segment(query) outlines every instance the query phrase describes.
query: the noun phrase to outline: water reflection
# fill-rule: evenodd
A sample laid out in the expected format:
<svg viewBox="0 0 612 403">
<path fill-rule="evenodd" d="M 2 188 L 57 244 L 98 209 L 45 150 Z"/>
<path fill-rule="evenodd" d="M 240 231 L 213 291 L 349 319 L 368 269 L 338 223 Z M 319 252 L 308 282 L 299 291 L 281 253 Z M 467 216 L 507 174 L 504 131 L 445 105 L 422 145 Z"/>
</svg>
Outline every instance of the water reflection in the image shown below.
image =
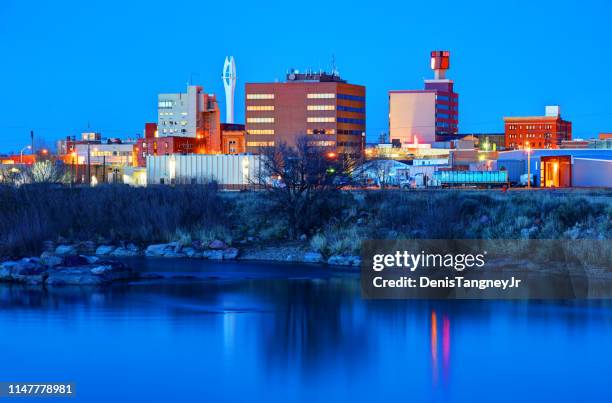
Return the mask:
<svg viewBox="0 0 612 403">
<path fill-rule="evenodd" d="M 546 392 L 561 401 L 576 397 L 594 397 L 611 392 L 605 377 L 612 354 L 610 343 L 600 343 L 612 335 L 612 317 L 609 303 L 601 302 L 393 301 L 361 300 L 357 274 L 313 270 L 310 266 L 226 265 L 186 266 L 181 274 L 198 272 L 198 279 L 176 279 L 98 289 L 71 287 L 47 289 L 0 285 L 0 345 L 10 365 L 0 366 L 0 380 L 20 373 L 24 376 L 36 367 L 40 376 L 68 372 L 93 390 L 101 370 L 110 382 L 129 376 L 137 390 L 144 390 L 152 378 L 177 376 L 194 383 L 184 386 L 182 398 L 191 401 L 194 393 L 210 400 L 241 401 L 244 393 L 266 392 L 271 397 L 266 401 L 311 401 L 325 392 L 326 401 L 350 396 L 352 401 L 395 400 L 427 401 L 441 393 L 446 401 L 458 401 L 469 392 L 470 401 L 486 401 L 512 377 L 517 396 L 530 401 L 537 384 L 555 383 L 558 376 L 573 377 L 578 383 L 567 385 L 565 393 Z M 177 400 L 171 389 L 160 384 L 154 397 L 168 395 L 168 400 Z M 70 360 L 53 352 L 66 350 L 65 346 L 75 346 Z M 113 398 L 111 390 L 99 394 L 99 402 Z M 138 368 L 116 367 L 127 358 Z M 97 362 L 92 367 L 85 358 L 93 352 Z M 476 378 L 481 389 L 471 390 Z M 173 266 L 169 271 L 178 275 L 179 269 Z M 585 395 L 583 385 L 592 385 Z M 121 344 L 107 342 L 117 339 Z"/>
</svg>

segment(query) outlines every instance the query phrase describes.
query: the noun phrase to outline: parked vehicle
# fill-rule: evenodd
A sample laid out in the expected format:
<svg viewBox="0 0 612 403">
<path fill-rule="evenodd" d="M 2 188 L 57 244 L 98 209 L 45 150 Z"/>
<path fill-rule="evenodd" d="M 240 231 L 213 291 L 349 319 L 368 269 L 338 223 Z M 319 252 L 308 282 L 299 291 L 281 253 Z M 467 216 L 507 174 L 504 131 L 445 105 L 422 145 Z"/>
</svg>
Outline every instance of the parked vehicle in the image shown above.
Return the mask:
<svg viewBox="0 0 612 403">
<path fill-rule="evenodd" d="M 522 174 L 520 177 L 519 184 L 522 186 L 526 187 L 528 184 L 528 174 Z M 536 178 L 534 174 L 531 174 L 529 180 L 530 183 L 532 187 L 535 186 L 536 180 Z"/>
<path fill-rule="evenodd" d="M 432 187 L 438 187 L 441 185 L 439 181 L 426 175 L 423 173 L 418 173 L 400 182 L 400 188 L 405 189 L 418 189 Z"/>
<path fill-rule="evenodd" d="M 508 184 L 508 175 L 507 171 L 436 171 L 433 175 L 434 179 L 438 181 L 444 187 L 465 187 L 469 186 L 474 187 L 500 187 Z"/>
</svg>

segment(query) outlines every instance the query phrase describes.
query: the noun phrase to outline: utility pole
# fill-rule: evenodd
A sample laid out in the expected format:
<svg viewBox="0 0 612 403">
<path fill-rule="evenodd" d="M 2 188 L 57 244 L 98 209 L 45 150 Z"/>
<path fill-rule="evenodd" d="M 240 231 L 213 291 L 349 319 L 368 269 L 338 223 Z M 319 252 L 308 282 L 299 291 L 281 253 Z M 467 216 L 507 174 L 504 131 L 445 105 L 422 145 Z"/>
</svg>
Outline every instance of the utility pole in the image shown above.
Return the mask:
<svg viewBox="0 0 612 403">
<path fill-rule="evenodd" d="M 35 154 L 34 143 L 34 131 L 32 130 L 30 131 L 31 141 L 31 154 L 33 155 Z"/>
</svg>

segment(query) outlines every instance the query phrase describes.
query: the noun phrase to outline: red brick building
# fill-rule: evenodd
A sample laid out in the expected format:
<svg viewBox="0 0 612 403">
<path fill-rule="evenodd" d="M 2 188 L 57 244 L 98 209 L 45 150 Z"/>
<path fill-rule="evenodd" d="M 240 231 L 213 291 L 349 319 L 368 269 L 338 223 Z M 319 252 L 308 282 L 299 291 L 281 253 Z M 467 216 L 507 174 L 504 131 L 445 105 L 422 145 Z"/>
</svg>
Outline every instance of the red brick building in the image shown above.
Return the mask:
<svg viewBox="0 0 612 403">
<path fill-rule="evenodd" d="M 135 158 L 137 166 L 146 166 L 146 155 L 192 154 L 190 153 L 201 154 L 239 154 L 245 152 L 244 125 L 234 124 L 220 124 L 207 127 L 207 135 L 199 134 L 195 137 L 171 136 L 157 137 L 158 132 L 156 123 L 145 123 L 145 138 L 139 139 L 134 147 Z M 217 137 L 213 150 L 210 141 L 211 137 Z"/>
<path fill-rule="evenodd" d="M 504 117 L 505 129 L 505 139 L 506 149 L 515 149 L 524 148 L 528 146 L 532 148 L 548 148 L 555 149 L 560 147 L 563 141 L 570 141 L 572 138 L 572 125 L 570 121 L 562 120 L 558 107 L 547 107 L 547 112 L 545 116 L 513 117 Z"/>
<path fill-rule="evenodd" d="M 339 154 L 359 155 L 364 150 L 366 122 L 365 99 L 366 91 L 364 86 L 349 84 L 336 74 L 291 72 L 287 76 L 287 81 L 282 83 L 246 83 L 246 152 L 257 152 L 260 147 L 270 146 L 283 142 L 294 146 L 298 137 L 307 136 L 313 145 L 332 148 Z"/>
</svg>

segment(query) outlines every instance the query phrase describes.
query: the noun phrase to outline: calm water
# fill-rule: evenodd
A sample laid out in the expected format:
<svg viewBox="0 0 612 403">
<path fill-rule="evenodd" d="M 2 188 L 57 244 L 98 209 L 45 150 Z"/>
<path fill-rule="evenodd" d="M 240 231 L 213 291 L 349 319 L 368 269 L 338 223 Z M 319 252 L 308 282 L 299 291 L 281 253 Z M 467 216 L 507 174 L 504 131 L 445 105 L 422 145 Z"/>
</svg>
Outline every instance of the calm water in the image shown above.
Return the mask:
<svg viewBox="0 0 612 403">
<path fill-rule="evenodd" d="M 0 381 L 75 381 L 78 397 L 70 401 L 105 402 L 188 402 L 257 401 L 268 402 L 395 401 L 414 402 L 423 401 L 480 402 L 503 401 L 612 401 L 612 304 L 600 302 L 481 302 L 363 301 L 360 297 L 358 273 L 335 272 L 311 266 L 171 261 L 135 261 L 147 270 L 199 277 L 194 279 L 184 277 L 93 290 L 69 287 L 46 290 L 0 285 Z"/>
</svg>

